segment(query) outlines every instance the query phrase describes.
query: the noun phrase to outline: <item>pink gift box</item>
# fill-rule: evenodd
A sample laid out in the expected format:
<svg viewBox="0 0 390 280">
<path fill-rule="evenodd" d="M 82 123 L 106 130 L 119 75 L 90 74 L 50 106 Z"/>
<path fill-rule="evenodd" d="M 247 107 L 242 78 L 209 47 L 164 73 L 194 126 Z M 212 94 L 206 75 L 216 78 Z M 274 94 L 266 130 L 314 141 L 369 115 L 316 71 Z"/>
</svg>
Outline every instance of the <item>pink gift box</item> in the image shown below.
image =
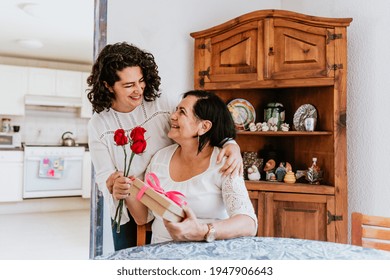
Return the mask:
<svg viewBox="0 0 390 280">
<path fill-rule="evenodd" d="M 182 221 L 185 216 L 184 210 L 180 206 L 170 199 L 164 194 L 158 192 L 151 187 L 147 187 L 143 195 L 141 196 L 140 201 L 147 207 L 159 216 L 169 221 L 174 222 L 178 222 Z M 145 185 L 145 183 L 137 178 L 133 182 L 134 187 L 130 188 L 130 193 L 136 198 L 140 191 Z"/>
</svg>

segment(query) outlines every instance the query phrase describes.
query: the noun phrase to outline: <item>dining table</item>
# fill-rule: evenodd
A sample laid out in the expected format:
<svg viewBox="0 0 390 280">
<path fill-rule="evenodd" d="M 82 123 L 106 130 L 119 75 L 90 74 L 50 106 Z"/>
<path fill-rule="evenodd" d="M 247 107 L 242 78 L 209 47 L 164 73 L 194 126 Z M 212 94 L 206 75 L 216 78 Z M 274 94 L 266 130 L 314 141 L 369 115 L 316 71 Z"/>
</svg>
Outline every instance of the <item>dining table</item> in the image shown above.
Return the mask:
<svg viewBox="0 0 390 280">
<path fill-rule="evenodd" d="M 176 242 L 172 241 L 128 248 L 95 257 L 95 259 L 106 260 L 210 260 L 390 260 L 390 252 L 386 251 L 346 244 L 323 241 L 289 238 L 267 237 L 241 237 L 225 240 L 217 240 L 213 242 Z"/>
</svg>

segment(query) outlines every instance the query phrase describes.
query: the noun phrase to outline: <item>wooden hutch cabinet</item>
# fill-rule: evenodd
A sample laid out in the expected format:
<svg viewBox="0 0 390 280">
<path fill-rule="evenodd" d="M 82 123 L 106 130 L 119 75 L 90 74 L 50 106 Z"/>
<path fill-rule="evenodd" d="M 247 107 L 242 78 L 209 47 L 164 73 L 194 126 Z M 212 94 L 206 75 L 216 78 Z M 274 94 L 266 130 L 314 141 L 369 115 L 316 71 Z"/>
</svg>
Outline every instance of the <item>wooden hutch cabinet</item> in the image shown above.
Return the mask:
<svg viewBox="0 0 390 280">
<path fill-rule="evenodd" d="M 321 185 L 312 185 L 302 181 L 292 184 L 265 181 L 263 177 L 258 181 L 245 181 L 251 199 L 257 213 L 259 222 L 258 236 L 269 236 L 299 238 L 347 243 L 348 223 L 347 199 L 346 114 L 347 40 L 347 30 L 352 18 L 327 18 L 311 16 L 280 10 L 261 10 L 246 14 L 214 27 L 190 34 L 195 39 L 194 88 L 215 91 L 226 103 L 239 97 L 248 100 L 256 110 L 256 122 L 263 122 L 264 109 L 269 102 L 281 102 L 285 109 L 285 122 L 290 125 L 290 131 L 238 131 L 237 141 L 242 152 L 251 151 L 259 152 L 269 146 L 276 147 L 283 160 L 291 163 L 293 170 L 306 170 L 310 165 L 313 157 L 318 157 L 318 164 L 324 172 Z M 302 104 L 312 104 L 316 108 L 318 116 L 317 124 L 315 132 L 296 131 L 293 125 L 294 113 Z"/>
</svg>

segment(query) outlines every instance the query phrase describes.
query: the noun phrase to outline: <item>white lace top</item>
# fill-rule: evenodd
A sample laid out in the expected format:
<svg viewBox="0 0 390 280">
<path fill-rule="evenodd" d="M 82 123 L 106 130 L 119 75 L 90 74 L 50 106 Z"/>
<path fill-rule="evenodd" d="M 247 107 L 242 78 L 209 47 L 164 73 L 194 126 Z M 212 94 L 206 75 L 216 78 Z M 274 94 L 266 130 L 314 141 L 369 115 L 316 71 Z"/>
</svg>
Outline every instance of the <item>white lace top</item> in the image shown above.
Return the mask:
<svg viewBox="0 0 390 280">
<path fill-rule="evenodd" d="M 175 144 L 163 149 L 156 153 L 148 167 L 147 172 L 154 172 L 158 177 L 162 187 L 165 191 L 175 190 L 184 194 L 189 207 L 193 210 L 199 220 L 204 223 L 225 219 L 238 214 L 244 214 L 249 216 L 255 221 L 257 227 L 257 219 L 247 191 L 242 177 L 232 178 L 223 176 L 218 170 L 223 166 L 223 162 L 216 165 L 217 156 L 221 150 L 215 147 L 210 160 L 209 168 L 204 172 L 188 180 L 181 182 L 176 182 L 171 179 L 169 172 L 169 164 L 174 153 L 179 145 Z M 152 243 L 157 243 L 172 240 L 160 217 L 156 216 L 152 226 Z M 150 220 L 155 215 L 151 215 Z"/>
</svg>

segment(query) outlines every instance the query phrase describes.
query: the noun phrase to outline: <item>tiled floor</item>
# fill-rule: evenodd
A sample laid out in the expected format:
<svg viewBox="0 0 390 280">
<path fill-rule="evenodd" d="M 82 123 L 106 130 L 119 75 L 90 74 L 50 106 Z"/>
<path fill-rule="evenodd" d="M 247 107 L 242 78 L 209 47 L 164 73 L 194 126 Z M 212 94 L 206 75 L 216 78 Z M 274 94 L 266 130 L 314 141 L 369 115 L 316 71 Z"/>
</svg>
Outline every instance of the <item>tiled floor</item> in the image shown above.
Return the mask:
<svg viewBox="0 0 390 280">
<path fill-rule="evenodd" d="M 75 210 L 69 211 L 38 213 L 29 213 L 0 215 L 0 260 L 81 260 L 89 258 L 89 244 L 90 210 Z"/>
</svg>

